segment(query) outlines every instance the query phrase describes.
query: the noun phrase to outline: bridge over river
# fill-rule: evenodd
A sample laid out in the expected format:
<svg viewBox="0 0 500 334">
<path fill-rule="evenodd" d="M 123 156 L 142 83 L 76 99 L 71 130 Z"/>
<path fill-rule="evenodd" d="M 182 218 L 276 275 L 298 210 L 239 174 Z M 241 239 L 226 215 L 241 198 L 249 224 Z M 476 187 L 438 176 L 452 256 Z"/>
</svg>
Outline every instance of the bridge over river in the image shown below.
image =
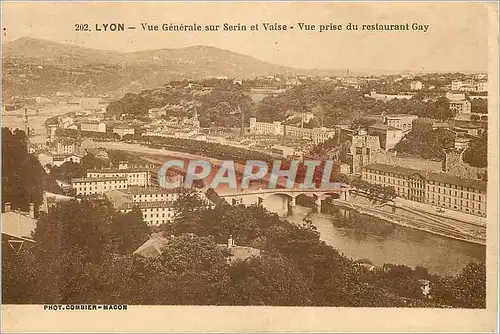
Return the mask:
<svg viewBox="0 0 500 334">
<path fill-rule="evenodd" d="M 235 190 L 222 193 L 219 193 L 219 196 L 224 199 L 232 205 L 245 203 L 246 204 L 261 204 L 268 198 L 272 196 L 279 196 L 285 198 L 288 211 L 288 215 L 293 215 L 296 204 L 296 200 L 298 196 L 303 195 L 313 197 L 316 207 L 316 212 L 321 212 L 322 201 L 329 197 L 334 199 L 338 199 L 342 201 L 349 201 L 349 193 L 354 189 L 346 185 L 342 185 L 341 187 L 321 189 L 319 188 L 310 189 L 306 188 L 285 188 L 269 189 L 265 188 L 253 189 L 247 189 Z"/>
</svg>

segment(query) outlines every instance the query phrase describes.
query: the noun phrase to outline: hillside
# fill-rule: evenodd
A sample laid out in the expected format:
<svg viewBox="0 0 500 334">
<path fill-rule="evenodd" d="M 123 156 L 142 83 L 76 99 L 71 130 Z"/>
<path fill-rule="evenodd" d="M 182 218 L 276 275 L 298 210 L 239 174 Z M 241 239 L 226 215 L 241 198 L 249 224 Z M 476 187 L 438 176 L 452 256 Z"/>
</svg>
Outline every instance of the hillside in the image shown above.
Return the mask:
<svg viewBox="0 0 500 334">
<path fill-rule="evenodd" d="M 12 57 L 24 59 L 28 62 L 40 65 L 56 65 L 60 66 L 67 65 L 75 66 L 96 63 L 115 63 L 119 62 L 119 56 L 122 54 L 118 52 L 97 50 L 73 45 L 59 43 L 46 40 L 23 37 L 10 42 L 2 46 L 3 58 L 7 58 Z"/>
<path fill-rule="evenodd" d="M 221 76 L 240 78 L 248 78 L 279 73 L 301 71 L 265 62 L 252 57 L 213 47 L 203 46 L 195 46 L 176 49 L 164 49 L 127 53 L 99 50 L 73 45 L 38 39 L 23 37 L 3 45 L 4 87 L 10 95 L 27 95 L 32 92 L 41 93 L 52 93 L 58 90 L 89 90 L 115 90 L 133 83 L 144 89 L 159 86 L 171 80 L 184 79 L 196 79 Z M 33 73 L 32 69 L 40 66 L 50 69 L 50 73 Z M 50 77 L 51 85 L 43 85 L 40 76 Z M 101 81 L 105 79 L 107 83 Z"/>
</svg>

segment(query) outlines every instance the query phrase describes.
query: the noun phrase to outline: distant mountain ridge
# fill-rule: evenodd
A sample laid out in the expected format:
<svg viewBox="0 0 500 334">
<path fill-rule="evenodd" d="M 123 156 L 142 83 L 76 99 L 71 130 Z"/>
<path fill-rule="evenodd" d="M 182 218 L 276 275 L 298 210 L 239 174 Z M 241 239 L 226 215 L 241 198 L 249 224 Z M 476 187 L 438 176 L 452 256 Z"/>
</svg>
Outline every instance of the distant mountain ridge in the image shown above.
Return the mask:
<svg viewBox="0 0 500 334">
<path fill-rule="evenodd" d="M 150 67 L 156 71 L 161 70 L 170 75 L 189 77 L 223 76 L 243 78 L 289 72 L 301 71 L 291 68 L 277 65 L 262 61 L 250 56 L 244 55 L 230 51 L 208 46 L 195 46 L 173 49 L 161 49 L 126 53 L 122 52 L 98 50 L 90 48 L 45 40 L 23 37 L 3 45 L 3 57 L 9 57 L 24 58 L 42 64 L 61 66 L 83 66 L 93 64 L 106 64 L 127 67 L 139 67 L 144 70 Z"/>
</svg>

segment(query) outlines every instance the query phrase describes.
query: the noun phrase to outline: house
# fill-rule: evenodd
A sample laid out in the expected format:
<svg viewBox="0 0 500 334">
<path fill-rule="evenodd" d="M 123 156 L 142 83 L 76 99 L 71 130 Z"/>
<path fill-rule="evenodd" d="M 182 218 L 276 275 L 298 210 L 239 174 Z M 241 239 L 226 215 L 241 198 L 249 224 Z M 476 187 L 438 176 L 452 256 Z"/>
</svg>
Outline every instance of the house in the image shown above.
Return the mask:
<svg viewBox="0 0 500 334">
<path fill-rule="evenodd" d="M 83 157 L 84 156 L 82 156 L 78 154 L 59 154 L 53 156 L 53 165 L 60 167 L 63 163 L 70 162 L 80 164 Z"/>
<path fill-rule="evenodd" d="M 162 250 L 169 242 L 169 238 L 164 237 L 162 233 L 153 233 L 150 238 L 143 244 L 133 252 L 134 255 L 138 255 L 147 258 L 154 258 L 159 256 L 162 254 Z"/>
<path fill-rule="evenodd" d="M 403 137 L 403 131 L 400 129 L 389 125 L 383 124 L 372 124 L 368 129 L 368 134 L 374 136 L 378 136 L 380 141 L 380 146 L 383 150 L 387 151 L 394 148 L 396 144 L 400 142 Z"/>
<path fill-rule="evenodd" d="M 471 104 L 472 103 L 467 100 L 462 100 L 458 101 L 450 101 L 449 104 L 449 108 L 456 113 L 457 116 L 465 114 L 470 114 L 471 112 Z"/>
<path fill-rule="evenodd" d="M 95 132 L 106 132 L 106 125 L 105 123 L 98 120 L 86 120 L 81 122 L 80 126 L 80 130 L 82 131 Z"/>
<path fill-rule="evenodd" d="M 414 81 L 410 83 L 411 90 L 422 90 L 423 86 L 422 82 L 418 81 Z"/>
<path fill-rule="evenodd" d="M 74 154 L 79 153 L 80 145 L 78 142 L 73 139 L 69 138 L 59 138 L 56 142 L 56 154 L 62 155 L 69 154 Z"/>
<path fill-rule="evenodd" d="M 44 167 L 48 165 L 51 166 L 54 164 L 53 154 L 51 152 L 44 150 L 40 152 L 39 152 L 37 156 L 38 159 L 42 167 Z"/>
<path fill-rule="evenodd" d="M 35 218 L 35 207 L 34 203 L 30 203 L 29 212 L 11 211 L 11 202 L 6 202 L 4 206 L 6 211 L 2 213 L 1 221 L 2 233 L 2 250 L 5 251 L 10 250 L 17 254 L 26 242 L 30 243 L 34 243 L 32 236 L 32 234 L 35 230 L 37 221 Z"/>
<path fill-rule="evenodd" d="M 389 126 L 391 126 L 402 130 L 404 134 L 405 134 L 411 131 L 412 127 L 412 122 L 417 119 L 418 119 L 418 115 L 404 114 L 389 114 L 391 115 L 387 115 L 383 116 L 383 123 Z"/>
<path fill-rule="evenodd" d="M 122 139 L 125 135 L 134 135 L 135 133 L 135 129 L 132 127 L 122 126 L 117 127 L 113 128 L 113 133 L 114 133 L 118 134 Z"/>
</svg>

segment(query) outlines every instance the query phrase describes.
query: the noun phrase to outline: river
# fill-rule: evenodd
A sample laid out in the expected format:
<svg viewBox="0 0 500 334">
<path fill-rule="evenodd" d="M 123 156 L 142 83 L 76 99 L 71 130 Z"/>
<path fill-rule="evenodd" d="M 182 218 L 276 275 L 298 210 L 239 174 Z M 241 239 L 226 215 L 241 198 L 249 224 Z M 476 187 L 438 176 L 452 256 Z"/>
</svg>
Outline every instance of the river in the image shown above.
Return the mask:
<svg viewBox="0 0 500 334">
<path fill-rule="evenodd" d="M 375 266 L 381 266 L 385 263 L 400 264 L 411 267 L 422 266 L 428 269 L 430 273 L 444 275 L 457 275 L 470 261 L 485 261 L 485 246 L 474 244 L 439 236 L 426 232 L 392 224 L 388 222 L 382 226 L 371 226 L 368 230 L 363 226 L 339 226 L 334 223 L 334 216 L 322 213 L 312 213 L 312 209 L 297 205 L 293 215 L 287 217 L 289 221 L 300 222 L 305 218 L 310 219 L 320 234 L 321 239 L 347 256 L 354 259 L 369 259 Z M 271 196 L 264 200 L 263 205 L 269 210 L 282 216 L 286 215 L 287 209 L 286 199 L 278 196 Z M 242 203 L 249 204 L 257 201 L 247 196 Z"/>
</svg>

